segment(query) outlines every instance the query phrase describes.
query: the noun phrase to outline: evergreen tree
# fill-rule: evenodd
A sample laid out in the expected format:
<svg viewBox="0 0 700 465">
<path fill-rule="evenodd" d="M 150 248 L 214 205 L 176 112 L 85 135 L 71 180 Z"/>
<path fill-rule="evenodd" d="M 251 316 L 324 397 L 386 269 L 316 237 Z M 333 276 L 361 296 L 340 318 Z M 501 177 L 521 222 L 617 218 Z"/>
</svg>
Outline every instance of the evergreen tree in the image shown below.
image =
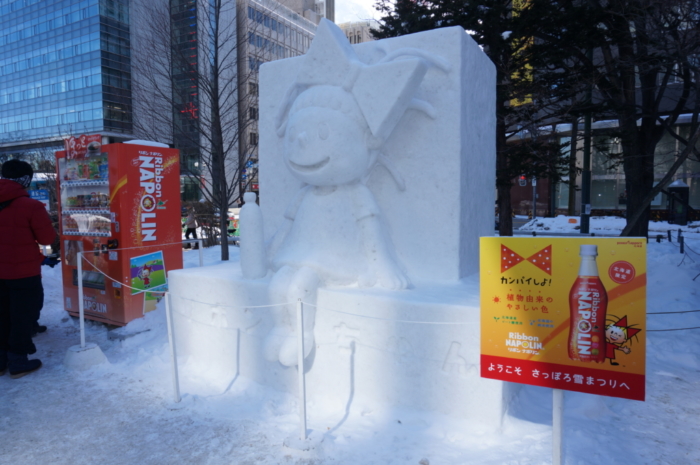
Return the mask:
<svg viewBox="0 0 700 465">
<path fill-rule="evenodd" d="M 560 50 L 543 47 L 534 38 L 538 28 L 551 27 L 548 23 L 556 9 L 548 2 L 537 2 L 501 0 L 380 0 L 376 6 L 383 14 L 380 28 L 375 34 L 376 38 L 390 37 L 442 27 L 459 26 L 465 29 L 482 48 L 496 66 L 497 78 L 496 117 L 497 182 L 499 223 L 500 235 L 512 235 L 512 219 L 511 190 L 514 179 L 520 175 L 558 181 L 564 170 L 568 170 L 568 161 L 561 157 L 562 146 L 558 143 L 553 131 L 541 131 L 541 127 L 559 119 L 566 119 L 571 110 L 572 98 L 573 69 L 562 62 L 564 58 Z M 518 134 L 517 142 L 507 141 Z"/>
<path fill-rule="evenodd" d="M 613 154 L 624 168 L 627 200 L 627 224 L 622 235 L 647 236 L 650 216 L 650 202 L 673 178 L 675 172 L 687 157 L 699 158 L 692 139 L 698 127 L 700 68 L 700 7 L 697 2 L 688 0 L 399 0 L 394 4 L 380 0 L 376 7 L 385 14 L 378 37 L 389 37 L 439 27 L 459 25 L 466 29 L 494 62 L 498 71 L 497 124 L 497 176 L 502 235 L 510 234 L 510 183 L 519 170 L 531 174 L 525 167 L 558 167 L 551 157 L 542 159 L 543 149 L 505 143 L 516 129 L 541 127 L 543 120 L 569 122 L 588 113 L 594 119 L 614 119 L 618 127 L 613 135 L 621 139 L 621 154 Z M 673 164 L 655 185 L 656 148 L 665 132 L 678 140 L 681 148 Z M 691 114 L 688 138 L 674 129 L 682 114 Z M 517 99 L 528 102 L 524 105 L 511 105 Z M 550 141 L 549 148 L 556 152 L 556 147 Z"/>
</svg>

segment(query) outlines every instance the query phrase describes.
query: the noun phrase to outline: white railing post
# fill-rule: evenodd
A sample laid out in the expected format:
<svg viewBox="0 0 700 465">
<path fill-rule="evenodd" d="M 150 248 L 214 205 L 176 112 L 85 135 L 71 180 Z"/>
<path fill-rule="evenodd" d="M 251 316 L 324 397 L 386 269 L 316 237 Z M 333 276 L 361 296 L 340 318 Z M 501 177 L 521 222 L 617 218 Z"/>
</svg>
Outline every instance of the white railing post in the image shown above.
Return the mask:
<svg viewBox="0 0 700 465">
<path fill-rule="evenodd" d="M 83 289 L 82 268 L 83 253 L 79 251 L 77 255 L 78 259 L 77 271 L 78 289 L 78 297 L 80 328 L 80 332 L 81 348 L 85 348 L 85 334 L 84 311 L 84 293 Z"/>
<path fill-rule="evenodd" d="M 178 403 L 181 401 L 179 385 L 179 378 L 178 373 L 177 358 L 174 335 L 173 321 L 171 313 L 170 298 L 170 292 L 166 292 L 165 295 L 166 317 L 168 332 L 168 336 L 170 348 L 174 391 L 175 402 Z"/>
<path fill-rule="evenodd" d="M 552 465 L 562 465 L 562 459 L 563 443 L 562 439 L 563 435 L 563 419 L 564 397 L 564 390 L 558 389 L 553 389 L 553 456 Z"/>
<path fill-rule="evenodd" d="M 304 347 L 304 340 L 303 309 L 303 304 L 300 298 L 297 303 L 297 327 L 298 349 L 299 394 L 301 430 L 300 437 L 302 441 L 306 440 L 307 435 L 306 414 L 306 403 L 305 380 Z"/>
<path fill-rule="evenodd" d="M 204 262 L 203 259 L 203 242 L 201 238 L 199 240 L 198 238 L 199 254 L 199 266 L 202 267 L 203 267 Z"/>
</svg>

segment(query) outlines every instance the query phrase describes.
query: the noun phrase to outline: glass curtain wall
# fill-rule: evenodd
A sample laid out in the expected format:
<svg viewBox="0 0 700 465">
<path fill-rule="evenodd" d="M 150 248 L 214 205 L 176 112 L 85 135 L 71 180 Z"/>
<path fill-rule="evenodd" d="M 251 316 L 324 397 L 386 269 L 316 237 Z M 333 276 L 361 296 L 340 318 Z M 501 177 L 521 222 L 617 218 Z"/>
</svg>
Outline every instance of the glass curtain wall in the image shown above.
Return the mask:
<svg viewBox="0 0 700 465">
<path fill-rule="evenodd" d="M 0 133 L 4 143 L 11 142 L 23 143 L 40 139 L 56 139 L 70 134 L 102 132 L 108 130 L 131 132 L 130 113 L 130 64 L 128 4 L 126 0 L 65 0 L 54 2 L 41 2 L 34 0 L 0 0 Z"/>
<path fill-rule="evenodd" d="M 172 70 L 173 82 L 173 131 L 175 148 L 180 149 L 181 159 L 181 169 L 183 173 L 198 176 L 200 172 L 199 167 L 200 156 L 199 151 L 199 135 L 198 122 L 199 102 L 198 65 L 199 52 L 198 39 L 198 12 L 196 0 L 170 0 L 171 14 L 172 40 L 173 54 Z M 199 200 L 199 192 L 190 188 L 183 191 L 183 200 Z"/>
</svg>

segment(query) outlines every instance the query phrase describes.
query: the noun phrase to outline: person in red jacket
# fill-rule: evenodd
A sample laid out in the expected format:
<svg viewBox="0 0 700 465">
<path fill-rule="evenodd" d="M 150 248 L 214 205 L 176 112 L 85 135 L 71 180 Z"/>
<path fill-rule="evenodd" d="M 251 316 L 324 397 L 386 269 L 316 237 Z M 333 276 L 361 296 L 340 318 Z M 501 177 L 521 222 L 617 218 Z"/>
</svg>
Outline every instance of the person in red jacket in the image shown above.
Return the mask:
<svg viewBox="0 0 700 465">
<path fill-rule="evenodd" d="M 49 245 L 53 242 L 57 235 L 43 204 L 37 200 L 31 199 L 26 189 L 31 183 L 33 172 L 32 166 L 25 162 L 13 159 L 2 164 L 0 183 L 0 376 L 9 368 L 11 378 L 18 378 L 37 370 L 42 366 L 39 359 L 28 360 L 28 355 L 37 352 L 32 339 L 33 330 L 43 304 L 43 288 L 41 278 L 41 267 L 44 257 L 40 252 L 38 244 Z"/>
</svg>

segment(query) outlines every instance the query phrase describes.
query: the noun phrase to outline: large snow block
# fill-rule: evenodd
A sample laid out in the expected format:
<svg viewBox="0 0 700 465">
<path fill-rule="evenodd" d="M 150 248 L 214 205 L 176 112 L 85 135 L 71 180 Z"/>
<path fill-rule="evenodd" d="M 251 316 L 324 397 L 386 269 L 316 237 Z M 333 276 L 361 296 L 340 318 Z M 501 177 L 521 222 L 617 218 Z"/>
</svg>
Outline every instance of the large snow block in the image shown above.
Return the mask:
<svg viewBox="0 0 700 465">
<path fill-rule="evenodd" d="M 463 282 L 447 285 L 428 285 L 405 291 L 390 291 L 381 289 L 337 288 L 319 288 L 315 324 L 315 348 L 306 360 L 308 402 L 325 412 L 343 412 L 349 404 L 351 411 L 364 412 L 394 407 L 406 407 L 447 414 L 478 423 L 488 428 L 498 428 L 516 386 L 507 383 L 479 378 L 479 326 L 478 285 L 475 277 Z M 238 262 L 216 266 L 172 271 L 169 275 L 178 355 L 188 362 L 187 367 L 198 367 L 195 374 L 183 369 L 183 376 L 196 375 L 201 381 L 224 386 L 238 375 L 285 392 L 297 393 L 297 369 L 269 361 L 264 357 L 264 341 L 272 326 L 271 314 L 279 310 L 279 306 L 266 306 L 268 280 L 244 280 Z"/>
<path fill-rule="evenodd" d="M 405 111 L 381 150 L 405 184 L 405 190 L 401 189 L 388 168 L 379 164 L 369 173 L 366 184 L 376 200 L 400 263 L 404 266 L 410 279 L 435 282 L 454 281 L 478 271 L 478 237 L 493 235 L 495 208 L 495 67 L 474 41 L 458 26 L 356 45 L 352 48 L 362 62 L 372 65 L 401 50 L 415 50 L 449 64 L 446 68 L 430 65 L 413 100 L 428 103 L 433 111 L 420 111 L 416 105 Z M 265 63 L 260 70 L 260 135 L 259 156 L 260 204 L 264 216 L 265 234 L 269 239 L 282 224 L 286 208 L 303 184 L 291 174 L 284 161 L 284 139 L 278 136 L 276 115 L 288 89 L 304 64 L 304 57 L 299 57 Z"/>
<path fill-rule="evenodd" d="M 260 208 L 249 193 L 241 213 L 241 261 L 199 270 L 177 270 L 170 274 L 179 347 L 203 377 L 233 379 L 239 374 L 288 392 L 295 392 L 299 345 L 296 304 L 305 302 L 303 342 L 310 406 L 342 412 L 347 405 L 367 411 L 389 406 L 403 406 L 452 414 L 488 425 L 499 425 L 510 394 L 510 385 L 479 378 L 479 314 L 477 277 L 479 261 L 479 237 L 493 235 L 495 179 L 495 67 L 462 28 L 446 28 L 352 47 L 337 26 L 323 18 L 308 52 L 302 57 L 263 64 L 260 74 Z"/>
</svg>

